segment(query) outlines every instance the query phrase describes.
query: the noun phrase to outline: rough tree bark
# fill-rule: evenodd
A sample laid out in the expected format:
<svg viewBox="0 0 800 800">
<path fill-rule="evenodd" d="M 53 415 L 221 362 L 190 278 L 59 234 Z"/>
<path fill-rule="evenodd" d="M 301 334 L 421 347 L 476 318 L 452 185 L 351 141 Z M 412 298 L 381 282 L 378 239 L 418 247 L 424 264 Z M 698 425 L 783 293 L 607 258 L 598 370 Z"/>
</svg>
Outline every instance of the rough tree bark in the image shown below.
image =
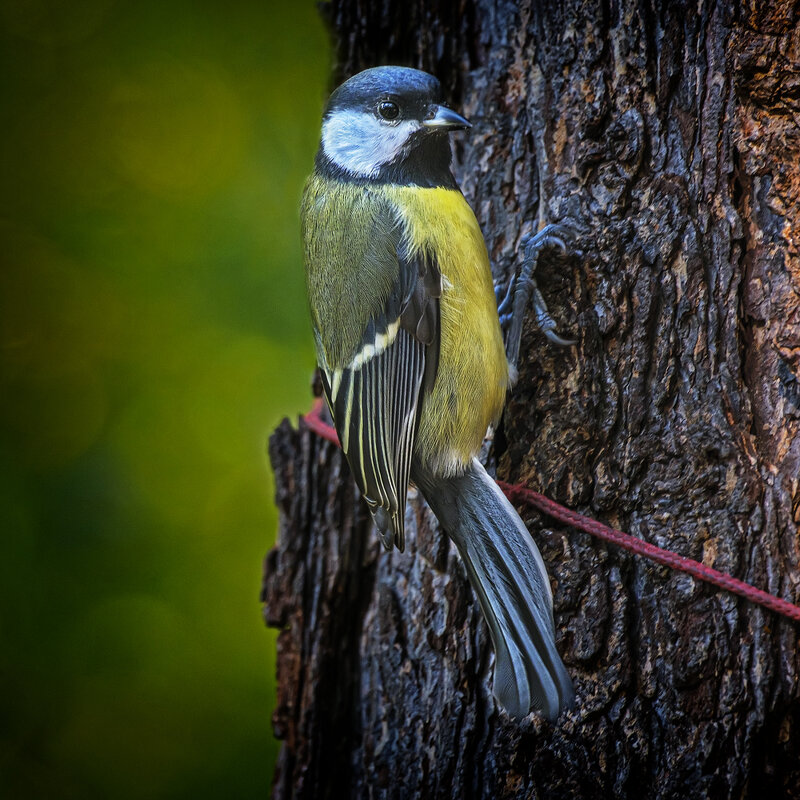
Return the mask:
<svg viewBox="0 0 800 800">
<path fill-rule="evenodd" d="M 525 483 L 578 510 L 798 602 L 800 598 L 800 16 L 797 3 L 567 0 L 543 5 L 489 0 L 450 2 L 334 0 L 327 9 L 338 44 L 338 79 L 377 63 L 408 64 L 439 75 L 453 103 L 476 124 L 456 145 L 456 174 L 481 223 L 498 276 L 512 270 L 521 234 L 548 221 L 571 221 L 580 234 L 569 257 L 541 262 L 538 280 L 562 333 L 579 337 L 578 347 L 567 351 L 548 345 L 529 319 L 518 381 L 493 447 L 498 477 Z M 280 542 L 267 558 L 264 593 L 267 622 L 279 628 L 276 732 L 284 741 L 273 791 L 278 798 L 375 797 L 800 797 L 800 710 L 798 626 L 747 603 L 524 512 L 553 578 L 558 646 L 577 685 L 578 707 L 552 727 L 535 716 L 518 725 L 496 709 L 491 693 L 492 657 L 487 632 L 457 556 L 420 499 L 411 498 L 406 553 L 383 553 L 338 450 L 285 422 L 270 441 L 281 519 Z"/>
</svg>

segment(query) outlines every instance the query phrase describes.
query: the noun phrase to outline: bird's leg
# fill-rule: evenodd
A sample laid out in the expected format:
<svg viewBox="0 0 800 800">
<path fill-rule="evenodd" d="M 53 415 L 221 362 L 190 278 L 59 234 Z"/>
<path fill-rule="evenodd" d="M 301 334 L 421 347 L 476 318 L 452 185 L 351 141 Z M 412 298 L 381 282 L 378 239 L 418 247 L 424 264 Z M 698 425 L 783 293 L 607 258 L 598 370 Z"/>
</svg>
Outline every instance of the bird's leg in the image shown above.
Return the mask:
<svg viewBox="0 0 800 800">
<path fill-rule="evenodd" d="M 503 331 L 507 330 L 511 320 L 515 282 L 515 275 L 511 274 L 508 285 L 504 293 L 502 283 L 498 281 L 494 283 L 494 289 L 496 298 L 498 314 Z"/>
<path fill-rule="evenodd" d="M 563 252 L 567 250 L 564 239 L 569 238 L 572 232 L 568 227 L 557 224 L 549 224 L 535 234 L 526 237 L 522 240 L 523 260 L 519 274 L 511 280 L 505 296 L 498 307 L 501 323 L 506 330 L 506 353 L 511 370 L 515 373 L 518 363 L 522 331 L 526 306 L 532 297 L 538 326 L 550 341 L 561 346 L 573 346 L 577 341 L 560 338 L 555 331 L 556 325 L 549 313 L 547 306 L 535 280 L 534 274 L 540 252 L 547 247 L 557 248 Z"/>
</svg>

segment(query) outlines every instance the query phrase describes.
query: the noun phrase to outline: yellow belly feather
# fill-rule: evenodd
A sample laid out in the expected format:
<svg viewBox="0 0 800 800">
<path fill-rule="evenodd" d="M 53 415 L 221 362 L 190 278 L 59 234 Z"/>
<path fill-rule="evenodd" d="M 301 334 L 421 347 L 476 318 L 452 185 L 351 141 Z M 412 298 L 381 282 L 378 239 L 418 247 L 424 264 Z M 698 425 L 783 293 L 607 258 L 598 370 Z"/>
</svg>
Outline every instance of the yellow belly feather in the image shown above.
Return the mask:
<svg viewBox="0 0 800 800">
<path fill-rule="evenodd" d="M 441 339 L 438 375 L 432 392 L 424 401 L 417 439 L 416 454 L 436 472 L 448 474 L 459 472 L 479 450 L 488 426 L 497 421 L 502 410 L 508 383 L 508 369 L 498 317 L 489 261 L 484 240 L 473 212 L 459 191 L 437 188 L 390 186 L 383 190 L 397 205 L 413 250 L 434 254 L 443 278 L 443 290 L 440 302 Z"/>
</svg>

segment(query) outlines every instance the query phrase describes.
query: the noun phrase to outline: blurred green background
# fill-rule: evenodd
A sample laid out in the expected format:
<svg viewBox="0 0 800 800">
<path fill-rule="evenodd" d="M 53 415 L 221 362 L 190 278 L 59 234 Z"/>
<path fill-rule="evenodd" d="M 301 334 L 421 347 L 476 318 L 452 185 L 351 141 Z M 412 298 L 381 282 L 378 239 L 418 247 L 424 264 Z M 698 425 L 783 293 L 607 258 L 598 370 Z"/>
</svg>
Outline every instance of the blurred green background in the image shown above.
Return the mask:
<svg viewBox="0 0 800 800">
<path fill-rule="evenodd" d="M 307 408 L 313 358 L 303 285 L 297 207 L 303 179 L 312 164 L 329 67 L 329 42 L 313 3 L 159 2 L 155 0 L 1 0 L 0 7 L 2 78 L 0 349 L 0 515 L 0 796 L 12 798 L 266 797 L 277 750 L 269 722 L 274 702 L 274 632 L 264 630 L 258 598 L 262 557 L 273 543 L 277 522 L 265 449 L 268 435 L 281 418 Z"/>
</svg>

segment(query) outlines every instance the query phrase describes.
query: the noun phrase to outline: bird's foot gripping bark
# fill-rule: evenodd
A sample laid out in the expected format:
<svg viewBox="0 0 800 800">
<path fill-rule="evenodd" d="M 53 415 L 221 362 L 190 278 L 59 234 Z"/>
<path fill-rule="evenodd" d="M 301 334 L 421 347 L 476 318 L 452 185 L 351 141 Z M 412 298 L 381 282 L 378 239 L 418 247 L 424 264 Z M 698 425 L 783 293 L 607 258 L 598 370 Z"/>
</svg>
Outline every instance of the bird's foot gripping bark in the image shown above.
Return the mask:
<svg viewBox="0 0 800 800">
<path fill-rule="evenodd" d="M 516 373 L 517 368 L 525 309 L 532 296 L 538 326 L 550 341 L 561 346 L 573 346 L 577 341 L 560 337 L 556 332 L 556 324 L 550 315 L 547 306 L 535 280 L 534 274 L 540 253 L 544 248 L 556 248 L 565 254 L 567 250 L 566 240 L 572 238 L 573 232 L 568 226 L 557 224 L 549 224 L 535 234 L 524 237 L 521 243 L 523 254 L 523 261 L 519 274 L 511 279 L 507 290 L 498 307 L 501 325 L 506 332 L 506 353 L 512 372 Z"/>
</svg>

